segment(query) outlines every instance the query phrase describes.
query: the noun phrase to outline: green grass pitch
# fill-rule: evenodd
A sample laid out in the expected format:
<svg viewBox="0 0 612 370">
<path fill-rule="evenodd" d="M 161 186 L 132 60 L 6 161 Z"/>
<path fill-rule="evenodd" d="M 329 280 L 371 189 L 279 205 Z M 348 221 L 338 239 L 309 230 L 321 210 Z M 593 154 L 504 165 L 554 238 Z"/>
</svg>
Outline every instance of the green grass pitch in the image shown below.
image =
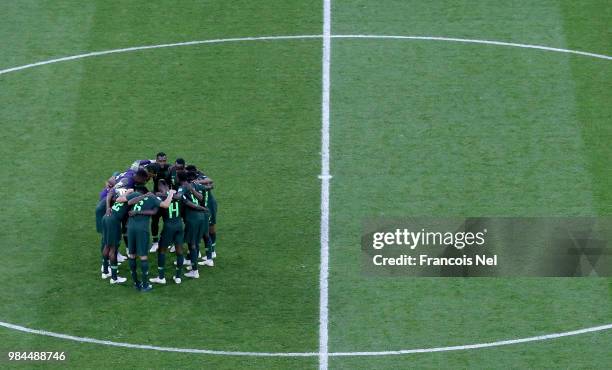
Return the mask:
<svg viewBox="0 0 612 370">
<path fill-rule="evenodd" d="M 0 321 L 25 327 L 90 338 L 156 346 L 254 352 L 317 352 L 319 348 L 319 236 L 321 185 L 321 38 L 194 45 L 137 51 L 80 59 L 0 74 L 0 153 L 6 164 L 0 183 L 3 190 Z M 451 346 L 528 337 L 612 323 L 612 279 L 604 278 L 409 279 L 364 277 L 360 269 L 360 229 L 363 218 L 382 216 L 612 216 L 612 144 L 612 60 L 513 47 L 433 41 L 336 38 L 331 43 L 331 158 L 329 306 L 329 352 L 380 351 Z M 0 70 L 45 60 L 95 51 L 188 41 L 258 36 L 321 35 L 323 26 L 322 1 L 23 1 L 0 1 Z M 199 280 L 157 287 L 149 294 L 138 294 L 130 287 L 110 286 L 99 278 L 99 249 L 92 211 L 106 176 L 160 150 L 203 167 L 217 183 L 219 231 L 217 266 L 202 273 Z M 332 0 L 332 34 L 439 36 L 533 44 L 612 55 L 612 8 L 608 1 L 494 1 Z M 604 368 L 610 366 L 611 330 L 576 336 L 486 349 L 395 356 L 329 357 L 329 368 Z M 0 367 L 32 367 L 7 361 L 8 351 L 65 351 L 69 357 L 65 365 L 72 368 L 318 368 L 318 357 L 239 357 L 118 348 L 23 333 L 0 327 Z M 58 363 L 39 363 L 35 367 L 56 367 Z M 125 263 L 119 274 L 129 276 Z"/>
</svg>

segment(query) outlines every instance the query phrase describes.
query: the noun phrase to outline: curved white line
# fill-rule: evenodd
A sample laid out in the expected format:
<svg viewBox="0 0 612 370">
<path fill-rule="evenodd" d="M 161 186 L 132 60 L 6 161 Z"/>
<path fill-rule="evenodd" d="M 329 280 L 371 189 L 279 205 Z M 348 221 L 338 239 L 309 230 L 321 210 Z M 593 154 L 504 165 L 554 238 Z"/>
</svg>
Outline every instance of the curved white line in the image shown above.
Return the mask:
<svg viewBox="0 0 612 370">
<path fill-rule="evenodd" d="M 173 352 L 231 356 L 272 357 L 317 357 L 321 354 L 317 352 L 255 352 L 223 351 L 199 349 L 165 347 L 116 342 L 85 337 L 81 337 L 33 329 L 0 321 L 0 326 L 19 331 L 29 333 L 86 343 L 90 343 L 111 346 L 128 348 L 154 350 L 168 352 Z M 612 324 L 593 327 L 564 332 L 531 337 L 475 344 L 441 347 L 388 351 L 366 352 L 329 352 L 328 356 L 339 357 L 405 355 L 406 354 L 440 352 L 465 350 L 486 348 L 531 342 L 549 340 L 565 337 L 608 330 L 612 329 Z"/>
<path fill-rule="evenodd" d="M 98 344 L 110 346 L 139 349 L 143 349 L 160 351 L 215 355 L 238 356 L 265 357 L 310 357 L 319 356 L 318 352 L 252 352 L 230 351 L 223 351 L 200 349 L 178 348 L 136 344 L 95 339 L 96 338 L 81 337 L 41 330 L 33 329 L 0 321 L 0 326 L 19 331 L 34 334 L 69 340 L 78 342 Z"/>
<path fill-rule="evenodd" d="M 105 55 L 143 50 L 174 47 L 207 44 L 213 44 L 230 42 L 253 41 L 278 40 L 293 40 L 323 38 L 323 35 L 289 35 L 287 36 L 268 36 L 201 40 L 154 45 L 141 46 L 101 51 L 87 53 L 47 60 L 0 70 L 0 75 L 40 66 L 73 60 Z M 439 41 L 482 44 L 532 49 L 580 55 L 607 60 L 612 60 L 612 56 L 581 51 L 557 48 L 539 45 L 514 43 L 488 40 L 425 36 L 376 35 L 369 35 L 358 34 L 354 35 L 331 35 L 330 38 L 341 39 L 395 39 L 418 40 Z"/>
<path fill-rule="evenodd" d="M 346 39 L 398 39 L 417 40 L 440 41 L 467 43 L 482 44 L 533 49 L 556 52 L 573 54 L 608 60 L 612 60 L 612 56 L 581 51 L 551 47 L 540 45 L 514 43 L 490 40 L 468 39 L 444 37 L 422 36 L 406 36 L 384 35 L 369 35 L 358 34 L 354 35 L 334 35 L 333 38 Z"/>
<path fill-rule="evenodd" d="M 330 356 L 375 356 L 398 355 L 420 353 L 427 353 L 453 351 L 494 347 L 531 342 L 548 340 L 577 335 L 607 330 L 612 329 L 612 324 L 598 326 L 565 332 L 563 332 L 525 338 L 523 338 L 484 343 L 454 346 L 414 349 L 391 351 L 365 352 L 338 352 L 330 353 Z"/>
<path fill-rule="evenodd" d="M 279 40 L 302 39 L 322 38 L 321 35 L 298 35 L 294 36 L 268 36 L 254 37 L 234 38 L 201 40 L 154 45 L 141 46 L 92 52 L 48 60 L 10 68 L 6 69 L 0 70 L 0 75 L 8 73 L 35 67 L 67 61 L 80 59 L 97 56 L 120 53 L 152 49 L 165 48 L 206 44 L 212 44 L 232 42 L 251 41 Z"/>
</svg>

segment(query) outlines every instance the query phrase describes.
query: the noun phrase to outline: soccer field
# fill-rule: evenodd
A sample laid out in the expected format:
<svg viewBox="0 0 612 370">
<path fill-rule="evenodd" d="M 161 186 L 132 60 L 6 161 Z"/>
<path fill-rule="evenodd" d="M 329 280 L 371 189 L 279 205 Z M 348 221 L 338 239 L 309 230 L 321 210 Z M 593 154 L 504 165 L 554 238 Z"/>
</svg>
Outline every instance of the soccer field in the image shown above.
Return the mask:
<svg viewBox="0 0 612 370">
<path fill-rule="evenodd" d="M 375 277 L 362 274 L 362 222 L 371 217 L 612 216 L 612 27 L 612 7 L 608 1 L 415 1 L 411 0 L 281 1 L 0 1 L 0 97 L 1 153 L 8 165 L 2 180 L 4 212 L 0 213 L 3 245 L 0 326 L 0 368 L 33 366 L 8 360 L 8 352 L 55 351 L 66 353 L 69 368 L 259 368 L 263 369 L 472 368 L 608 368 L 612 360 L 612 278 L 445 278 Z M 146 294 L 100 279 L 100 248 L 93 217 L 98 193 L 111 172 L 126 169 L 134 159 L 152 157 L 160 150 L 203 168 L 216 182 L 215 196 L 219 203 L 216 267 L 201 271 L 200 279 L 158 287 Z M 127 262 L 119 268 L 121 276 L 129 276 Z M 57 361 L 36 365 L 55 368 Z"/>
</svg>

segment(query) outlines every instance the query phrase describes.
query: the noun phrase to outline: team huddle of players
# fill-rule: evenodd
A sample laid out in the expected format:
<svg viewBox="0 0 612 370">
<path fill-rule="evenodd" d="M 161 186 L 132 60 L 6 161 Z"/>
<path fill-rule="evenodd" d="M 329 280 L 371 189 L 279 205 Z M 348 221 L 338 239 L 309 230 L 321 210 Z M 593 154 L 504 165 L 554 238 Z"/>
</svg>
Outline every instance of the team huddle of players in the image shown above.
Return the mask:
<svg viewBox="0 0 612 370">
<path fill-rule="evenodd" d="M 118 265 L 127 259 L 135 287 L 140 291 L 150 291 L 152 287 L 151 283 L 166 284 L 165 271 L 165 260 L 167 251 L 176 253 L 176 270 L 172 278 L 177 285 L 181 283 L 183 265 L 188 271 L 183 276 L 198 279 L 199 275 L 198 266 L 214 266 L 216 238 L 216 219 L 217 205 L 212 193 L 213 181 L 193 165 L 186 165 L 184 159 L 178 158 L 173 165 L 168 165 L 166 153 L 161 152 L 156 155 L 156 160 L 136 160 L 127 171 L 113 174 L 106 182 L 105 188 L 101 192 L 96 211 L 96 227 L 101 236 L 102 268 L 102 279 L 110 278 L 110 284 L 124 283 L 127 279 L 118 275 Z M 157 252 L 158 277 L 148 278 L 149 267 L 148 252 Z M 118 251 L 122 237 L 126 245 L 127 258 Z M 199 252 L 202 241 L 206 249 L 204 256 Z M 139 280 L 136 256 L 140 263 L 141 276 Z M 150 180 L 153 185 L 152 193 L 146 186 Z M 160 217 L 163 221 L 163 227 L 160 235 L 159 230 Z M 150 234 L 153 234 L 153 243 L 150 248 Z"/>
</svg>

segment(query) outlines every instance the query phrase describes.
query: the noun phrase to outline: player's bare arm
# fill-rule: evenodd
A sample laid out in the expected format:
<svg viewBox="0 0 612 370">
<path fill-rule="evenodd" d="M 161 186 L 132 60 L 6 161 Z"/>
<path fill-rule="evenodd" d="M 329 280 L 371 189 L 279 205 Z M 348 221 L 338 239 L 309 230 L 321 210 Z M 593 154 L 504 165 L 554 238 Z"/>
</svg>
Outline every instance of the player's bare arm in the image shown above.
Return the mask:
<svg viewBox="0 0 612 370">
<path fill-rule="evenodd" d="M 154 215 L 158 212 L 159 208 L 155 208 L 150 210 L 138 211 L 130 210 L 127 214 L 131 217 L 140 215 L 145 216 L 150 216 Z"/>
<path fill-rule="evenodd" d="M 173 199 L 173 197 L 176 192 L 177 191 L 173 189 L 168 191 L 168 194 L 166 198 L 160 205 L 161 208 L 169 208 L 170 205 Z"/>
<path fill-rule="evenodd" d="M 154 194 L 152 193 L 146 193 L 148 194 L 144 194 L 131 199 L 128 201 L 128 205 L 133 205 L 139 202 L 145 198 L 154 196 Z"/>
</svg>

